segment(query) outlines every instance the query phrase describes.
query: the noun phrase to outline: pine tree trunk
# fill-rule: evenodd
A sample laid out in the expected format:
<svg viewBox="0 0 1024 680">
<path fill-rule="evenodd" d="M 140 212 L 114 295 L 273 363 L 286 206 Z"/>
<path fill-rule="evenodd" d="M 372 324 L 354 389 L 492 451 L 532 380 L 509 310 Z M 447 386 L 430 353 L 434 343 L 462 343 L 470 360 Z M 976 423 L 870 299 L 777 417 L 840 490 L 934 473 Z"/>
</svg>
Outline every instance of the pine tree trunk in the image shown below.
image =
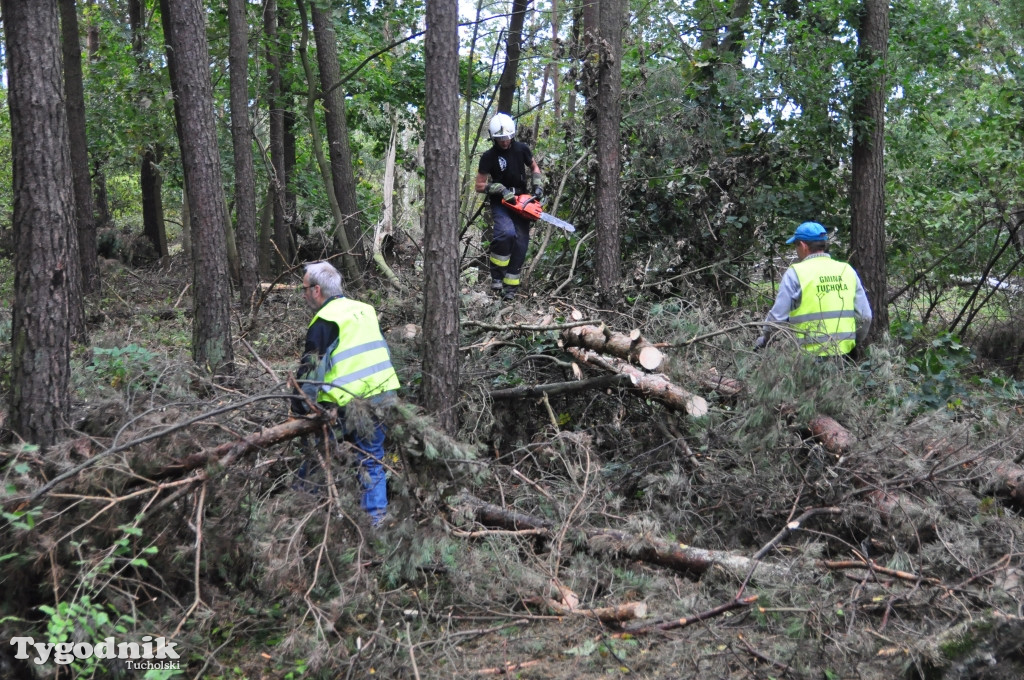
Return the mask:
<svg viewBox="0 0 1024 680">
<path fill-rule="evenodd" d="M 330 12 L 313 3 L 312 15 L 323 104 L 332 180 L 336 198 L 344 218 L 344 227 L 350 248 L 361 270 L 366 270 L 366 251 L 363 236 L 363 222 L 357 201 L 355 180 L 346 116 L 344 90 L 341 85 L 337 40 Z M 359 286 L 359 279 L 350 282 Z"/>
<path fill-rule="evenodd" d="M 162 201 L 162 178 L 158 167 L 159 159 L 156 151 L 148 147 L 143 154 L 140 170 L 140 184 L 143 219 L 143 233 L 152 245 L 157 258 L 167 257 L 168 251 Z"/>
<path fill-rule="evenodd" d="M 97 257 L 95 212 L 90 182 L 88 150 L 86 131 L 82 65 L 78 18 L 74 0 L 59 0 L 60 6 L 64 68 L 66 107 L 77 222 L 77 235 L 79 254 L 82 292 L 87 294 L 97 291 L 99 284 Z"/>
<path fill-rule="evenodd" d="M 458 226 L 459 189 L 458 182 L 458 8 L 455 0 L 428 0 L 427 7 L 425 47 L 426 81 L 426 113 L 431 123 L 426 129 L 424 145 L 425 174 L 424 285 L 423 400 L 427 410 L 434 413 L 443 430 L 451 434 L 456 431 L 458 423 L 456 408 L 459 401 Z"/>
<path fill-rule="evenodd" d="M 870 337 L 875 340 L 888 330 L 885 217 L 884 126 L 885 100 L 885 67 L 889 31 L 888 0 L 864 0 L 859 31 L 857 60 L 861 71 L 861 84 L 854 88 L 854 101 L 852 107 L 853 131 L 851 197 L 851 263 L 859 273 L 872 308 L 873 318 Z"/>
<path fill-rule="evenodd" d="M 511 114 L 517 87 L 522 38 L 522 32 L 527 4 L 527 0 L 512 0 L 512 7 L 509 27 L 506 44 L 506 61 L 500 78 L 497 105 L 497 111 L 504 112 Z"/>
<path fill-rule="evenodd" d="M 595 186 L 595 228 L 597 232 L 597 254 L 595 272 L 597 287 L 606 300 L 614 299 L 621 283 L 619 176 L 620 172 L 621 70 L 622 36 L 626 7 L 622 0 L 588 0 L 584 5 L 584 23 L 586 31 L 586 69 L 593 72 L 583 79 L 591 83 L 591 91 L 588 97 L 589 113 L 595 121 L 595 150 L 597 158 L 597 174 Z"/>
<path fill-rule="evenodd" d="M 167 258 L 168 253 L 162 196 L 162 177 L 159 167 L 162 156 L 161 146 L 157 143 L 153 145 L 147 144 L 140 161 L 140 186 L 143 222 L 143 234 L 152 246 L 154 256 L 159 259 Z M 144 10 L 142 0 L 129 0 L 127 4 L 131 37 L 130 48 L 136 63 L 136 73 L 140 82 L 144 82 L 152 75 L 145 52 L 145 29 Z"/>
<path fill-rule="evenodd" d="M 290 229 L 286 218 L 285 195 L 286 180 L 285 167 L 284 126 L 284 105 L 282 91 L 281 59 L 278 33 L 277 0 L 267 0 L 264 12 L 264 31 L 266 42 L 268 87 L 267 96 L 269 107 L 269 140 L 272 174 L 270 181 L 273 199 L 273 240 L 281 254 L 290 262 Z M 283 265 L 276 253 L 271 259 L 271 269 L 275 272 L 280 271 Z"/>
<path fill-rule="evenodd" d="M 235 185 L 236 239 L 239 259 L 240 279 L 239 294 L 243 309 L 247 308 L 259 286 L 256 226 L 255 174 L 252 150 L 252 137 L 248 109 L 248 27 L 245 0 L 228 0 L 229 39 L 230 103 Z"/>
<path fill-rule="evenodd" d="M 161 0 L 169 70 L 175 97 L 175 112 L 192 229 L 194 326 L 193 331 L 193 358 L 198 365 L 215 374 L 233 374 L 233 353 L 231 339 L 229 299 L 230 292 L 225 239 L 226 207 L 222 185 L 209 66 L 209 56 L 204 21 L 205 13 L 200 0 Z"/>
<path fill-rule="evenodd" d="M 75 208 L 67 124 L 62 84 L 57 1 L 28 3 L 21 0 L 0 0 L 6 49 L 5 62 L 9 96 L 14 204 L 13 213 L 15 282 L 12 316 L 11 381 L 11 428 L 28 442 L 46 445 L 53 443 L 66 425 L 70 410 L 69 375 L 70 350 L 69 297 L 81 292 L 73 290 L 69 267 L 78 267 L 77 253 L 68 246 L 75 227 Z"/>
</svg>

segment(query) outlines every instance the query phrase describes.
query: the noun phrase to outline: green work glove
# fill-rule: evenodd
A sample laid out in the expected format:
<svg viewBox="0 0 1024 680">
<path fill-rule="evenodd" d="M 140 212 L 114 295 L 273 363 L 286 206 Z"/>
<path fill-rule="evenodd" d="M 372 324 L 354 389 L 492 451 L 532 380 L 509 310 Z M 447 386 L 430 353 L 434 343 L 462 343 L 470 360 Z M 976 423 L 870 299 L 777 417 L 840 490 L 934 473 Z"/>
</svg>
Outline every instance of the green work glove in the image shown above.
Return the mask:
<svg viewBox="0 0 1024 680">
<path fill-rule="evenodd" d="M 502 200 L 512 202 L 515 197 L 515 192 L 510 188 L 506 187 L 500 183 L 492 183 L 486 186 L 486 193 L 491 196 L 500 196 Z"/>
</svg>

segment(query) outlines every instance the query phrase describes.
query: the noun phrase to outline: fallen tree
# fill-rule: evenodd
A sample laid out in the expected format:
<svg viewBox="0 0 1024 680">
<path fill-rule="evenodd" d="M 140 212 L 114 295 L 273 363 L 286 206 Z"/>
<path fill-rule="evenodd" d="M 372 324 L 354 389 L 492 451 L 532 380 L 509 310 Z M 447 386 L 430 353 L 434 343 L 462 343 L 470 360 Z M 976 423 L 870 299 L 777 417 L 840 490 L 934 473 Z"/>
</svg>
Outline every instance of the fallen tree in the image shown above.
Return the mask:
<svg viewBox="0 0 1024 680">
<path fill-rule="evenodd" d="M 699 548 L 650 536 L 640 536 L 608 528 L 578 529 L 567 535 L 568 543 L 592 553 L 642 561 L 696 577 L 714 567 L 722 569 L 740 581 L 745 581 L 755 575 L 757 579 L 780 580 L 790 573 L 791 566 L 762 562 L 760 553 L 753 558 L 728 552 Z M 482 525 L 517 531 L 533 529 L 533 534 L 551 538 L 555 536 L 554 522 L 503 508 L 483 501 L 464 490 L 448 502 L 455 515 L 470 517 Z M 789 524 L 782 534 L 786 535 L 800 528 L 801 522 L 797 520 Z"/>
<path fill-rule="evenodd" d="M 702 417 L 708 413 L 708 402 L 702 397 L 691 393 L 675 384 L 665 374 L 649 374 L 621 359 L 610 357 L 602 357 L 592 350 L 586 350 L 576 347 L 570 347 L 566 349 L 578 362 L 597 367 L 610 372 L 627 375 L 631 380 L 633 386 L 645 395 L 663 402 L 672 407 L 685 412 L 694 417 Z"/>
<path fill-rule="evenodd" d="M 638 329 L 626 334 L 612 331 L 603 324 L 599 326 L 590 325 L 578 326 L 562 330 L 561 339 L 567 347 L 577 347 L 611 355 L 641 367 L 650 372 L 654 372 L 661 368 L 665 360 L 664 354 L 656 347 L 644 338 Z"/>
</svg>

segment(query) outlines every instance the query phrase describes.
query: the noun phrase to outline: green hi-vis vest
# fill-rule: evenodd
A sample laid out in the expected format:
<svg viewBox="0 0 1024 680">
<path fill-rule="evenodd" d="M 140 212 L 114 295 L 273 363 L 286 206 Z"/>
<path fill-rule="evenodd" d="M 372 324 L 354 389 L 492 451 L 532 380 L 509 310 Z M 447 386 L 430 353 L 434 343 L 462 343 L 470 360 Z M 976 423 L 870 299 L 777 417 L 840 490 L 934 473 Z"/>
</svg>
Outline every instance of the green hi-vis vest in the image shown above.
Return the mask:
<svg viewBox="0 0 1024 680">
<path fill-rule="evenodd" d="M 800 307 L 790 312 L 789 322 L 796 332 L 797 340 L 806 351 L 819 356 L 840 355 L 847 354 L 854 348 L 856 340 L 856 321 L 854 307 L 857 279 L 853 269 L 848 264 L 835 261 L 828 257 L 815 257 L 793 264 L 802 290 Z"/>
<path fill-rule="evenodd" d="M 339 337 L 330 347 L 318 366 L 315 377 L 318 382 L 326 383 L 320 387 L 316 401 L 333 403 L 343 406 L 354 398 L 368 398 L 401 387 L 391 362 L 388 347 L 380 331 L 375 311 L 370 305 L 346 298 L 337 298 L 330 301 L 318 311 L 310 322 L 310 327 L 318 318 L 338 325 Z M 344 338 L 345 346 L 339 345 Z"/>
</svg>

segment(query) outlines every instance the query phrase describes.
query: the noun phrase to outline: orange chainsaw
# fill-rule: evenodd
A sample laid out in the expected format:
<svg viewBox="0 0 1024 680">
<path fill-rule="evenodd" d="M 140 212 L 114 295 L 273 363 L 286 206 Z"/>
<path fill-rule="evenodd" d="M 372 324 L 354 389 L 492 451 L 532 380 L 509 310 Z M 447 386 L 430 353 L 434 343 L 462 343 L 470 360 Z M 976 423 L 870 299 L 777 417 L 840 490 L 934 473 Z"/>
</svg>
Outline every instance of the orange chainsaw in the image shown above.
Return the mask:
<svg viewBox="0 0 1024 680">
<path fill-rule="evenodd" d="M 539 199 L 529 194 L 524 193 L 515 196 L 512 201 L 502 200 L 502 204 L 515 214 L 532 221 L 542 220 L 570 233 L 575 233 L 575 228 L 572 224 L 543 211 L 542 206 Z"/>
</svg>

